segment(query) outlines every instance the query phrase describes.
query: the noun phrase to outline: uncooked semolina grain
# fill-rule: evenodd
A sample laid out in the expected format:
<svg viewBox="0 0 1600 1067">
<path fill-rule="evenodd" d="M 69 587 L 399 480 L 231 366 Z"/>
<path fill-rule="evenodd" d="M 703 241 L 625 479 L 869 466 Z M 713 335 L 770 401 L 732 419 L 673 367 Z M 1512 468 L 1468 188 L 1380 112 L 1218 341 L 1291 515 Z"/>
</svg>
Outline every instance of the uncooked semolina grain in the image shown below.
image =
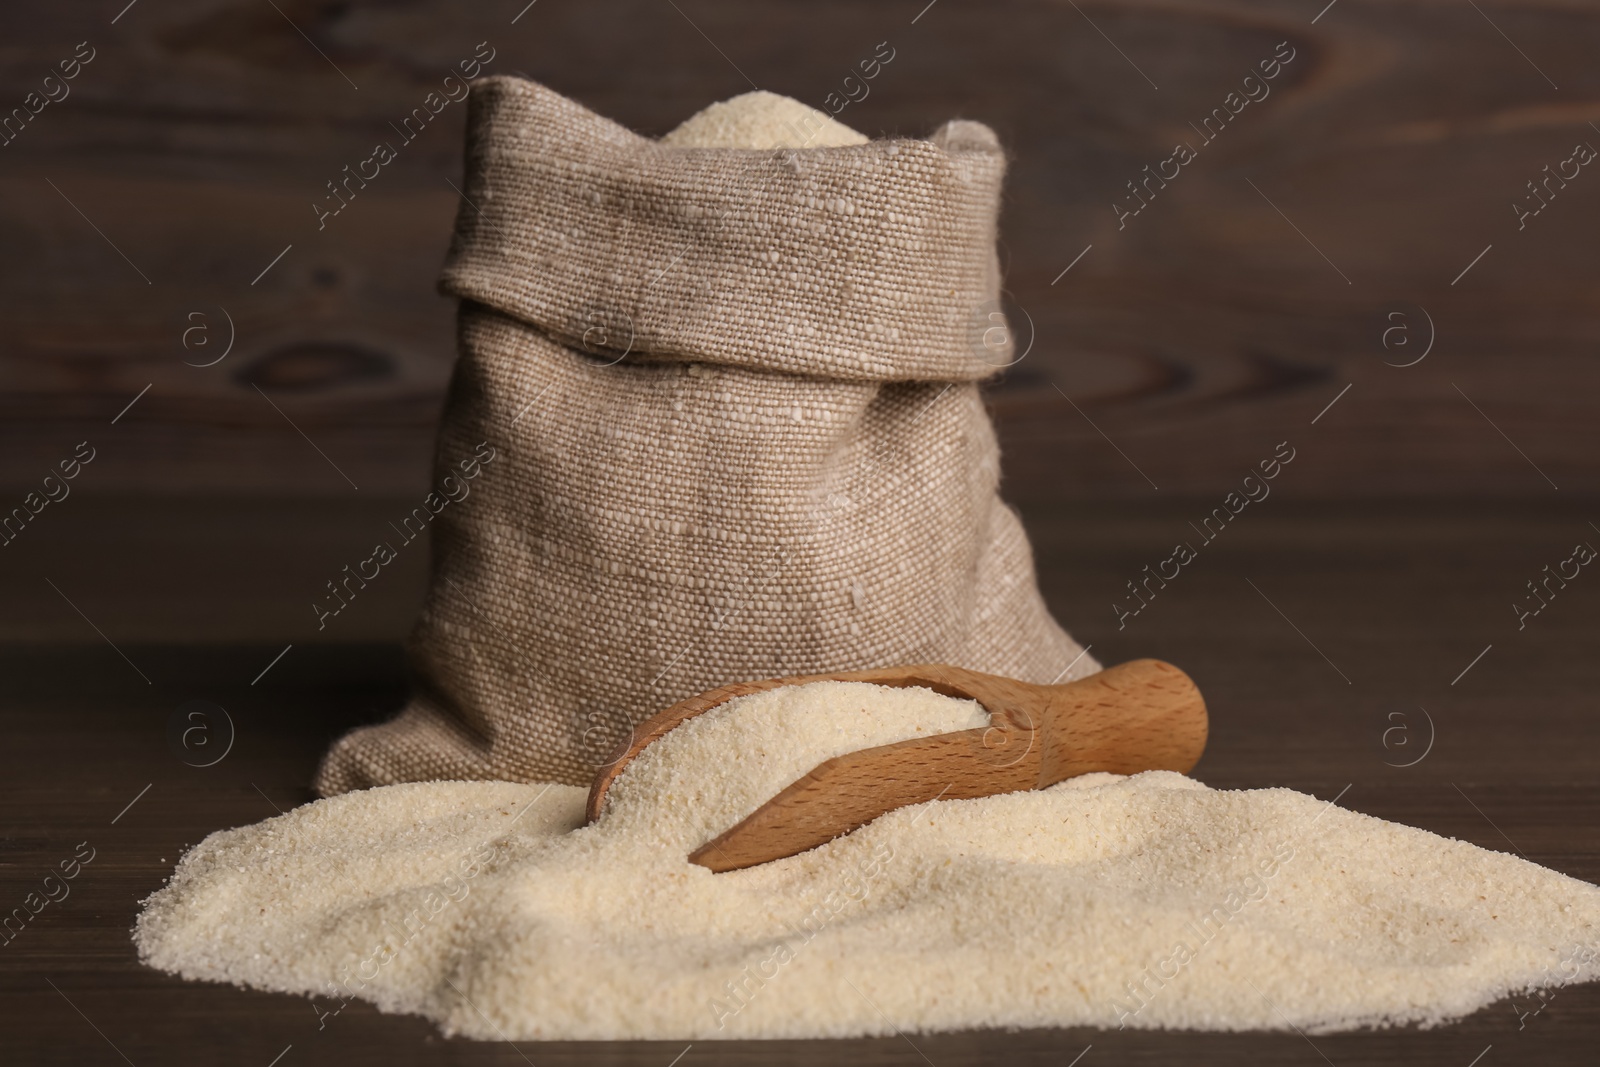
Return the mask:
<svg viewBox="0 0 1600 1067">
<path fill-rule="evenodd" d="M 381 787 L 316 802 L 257 825 L 214 833 L 183 858 L 170 884 L 149 899 L 134 934 L 146 963 L 188 977 L 310 995 L 325 1014 L 352 996 L 435 1020 L 445 1031 L 486 1039 L 697 1039 L 723 1037 L 834 1037 L 986 1027 L 1127 1026 L 1223 1030 L 1299 1028 L 1306 1031 L 1450 1020 L 1515 992 L 1596 978 L 1600 889 L 1517 858 L 1350 811 L 1289 789 L 1214 790 L 1173 772 L 1083 776 L 1046 790 L 902 808 L 816 850 L 746 870 L 713 875 L 685 856 L 822 760 L 855 749 L 983 724 L 981 708 L 925 690 L 831 682 L 753 693 L 696 717 L 647 747 L 617 779 L 599 822 L 582 826 L 586 790 L 566 785 L 440 782 Z"/>
</svg>

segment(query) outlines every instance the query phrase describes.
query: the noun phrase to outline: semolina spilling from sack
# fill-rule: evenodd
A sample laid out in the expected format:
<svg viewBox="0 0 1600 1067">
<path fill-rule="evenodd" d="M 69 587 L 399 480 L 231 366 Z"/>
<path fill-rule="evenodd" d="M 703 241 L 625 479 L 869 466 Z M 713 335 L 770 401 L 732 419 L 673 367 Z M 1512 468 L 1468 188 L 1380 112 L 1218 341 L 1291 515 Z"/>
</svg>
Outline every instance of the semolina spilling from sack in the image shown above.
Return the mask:
<svg viewBox="0 0 1600 1067">
<path fill-rule="evenodd" d="M 907 806 L 809 852 L 721 875 L 688 862 L 687 855 L 826 758 L 927 733 L 963 730 L 986 720 L 978 705 L 921 689 L 827 682 L 757 692 L 712 709 L 652 742 L 619 775 L 597 822 L 583 826 L 586 791 L 575 786 L 487 782 L 408 783 L 325 799 L 256 825 L 213 833 L 184 857 L 170 883 L 146 901 L 134 936 L 143 962 L 183 976 L 306 995 L 326 1027 L 354 999 L 432 1019 L 448 1032 L 489 1040 L 776 1038 L 839 1037 L 983 1027 L 1063 1027 L 1315 1030 L 1444 1022 L 1506 997 L 1600 977 L 1600 889 L 1518 858 L 1361 814 L 1289 789 L 1214 790 L 1172 772 L 1084 775 L 1045 790 Z"/>
<path fill-rule="evenodd" d="M 496 779 L 584 784 L 639 720 L 681 699 L 731 681 L 939 661 L 1034 682 L 1070 681 L 1099 667 L 1051 618 L 1036 588 L 1031 552 L 1017 515 L 998 498 L 998 449 L 977 386 L 1015 357 L 999 309 L 995 229 L 1005 159 L 991 131 L 976 122 L 949 122 L 928 139 L 870 140 L 795 101 L 759 92 L 714 105 L 659 141 L 637 135 L 530 81 L 488 77 L 473 91 L 463 204 L 441 287 L 460 299 L 459 356 L 438 437 L 440 471 L 485 446 L 496 455 L 469 497 L 434 520 L 432 586 L 408 644 L 416 696 L 396 720 L 346 735 L 326 757 L 315 784 L 322 795 L 417 779 Z"/>
</svg>

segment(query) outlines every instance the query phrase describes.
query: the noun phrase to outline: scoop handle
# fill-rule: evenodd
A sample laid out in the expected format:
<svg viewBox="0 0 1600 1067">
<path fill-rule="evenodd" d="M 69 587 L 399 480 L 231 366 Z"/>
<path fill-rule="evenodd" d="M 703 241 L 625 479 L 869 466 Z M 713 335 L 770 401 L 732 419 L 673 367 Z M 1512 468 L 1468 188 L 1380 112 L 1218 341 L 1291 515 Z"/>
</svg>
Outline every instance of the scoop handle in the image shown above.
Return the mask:
<svg viewBox="0 0 1600 1067">
<path fill-rule="evenodd" d="M 1186 774 L 1199 760 L 1208 738 L 1208 718 L 1202 694 L 1188 675 L 1177 667 L 1156 659 L 1140 659 L 1113 666 L 1075 682 L 1042 688 L 1045 700 L 1035 742 L 1040 746 L 1039 789 L 1070 777 L 1098 771 L 1129 775 L 1148 770 L 1170 770 Z"/>
</svg>

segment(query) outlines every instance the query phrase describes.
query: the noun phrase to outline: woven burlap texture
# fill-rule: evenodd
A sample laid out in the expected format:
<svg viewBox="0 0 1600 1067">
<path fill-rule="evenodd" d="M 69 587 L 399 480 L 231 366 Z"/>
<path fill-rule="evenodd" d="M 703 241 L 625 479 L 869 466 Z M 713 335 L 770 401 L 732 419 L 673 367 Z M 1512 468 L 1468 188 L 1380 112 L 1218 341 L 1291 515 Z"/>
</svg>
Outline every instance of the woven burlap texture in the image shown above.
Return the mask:
<svg viewBox="0 0 1600 1067">
<path fill-rule="evenodd" d="M 859 146 L 790 150 L 670 148 L 634 133 L 531 81 L 490 77 L 471 96 L 465 190 L 441 288 L 461 299 L 458 358 L 438 438 L 437 481 L 486 444 L 494 451 L 465 497 L 434 518 L 430 591 L 407 645 L 417 693 L 398 719 L 349 733 L 327 755 L 314 784 L 323 795 L 408 780 L 486 778 L 585 784 L 636 722 L 686 697 L 734 680 L 937 661 L 1042 683 L 1084 676 L 1099 667 L 1051 618 L 1036 588 L 1031 552 L 1017 516 L 998 498 L 999 450 L 976 386 L 1015 356 L 999 310 L 994 236 L 1005 157 L 986 126 L 952 121 L 929 139 L 878 140 Z"/>
</svg>

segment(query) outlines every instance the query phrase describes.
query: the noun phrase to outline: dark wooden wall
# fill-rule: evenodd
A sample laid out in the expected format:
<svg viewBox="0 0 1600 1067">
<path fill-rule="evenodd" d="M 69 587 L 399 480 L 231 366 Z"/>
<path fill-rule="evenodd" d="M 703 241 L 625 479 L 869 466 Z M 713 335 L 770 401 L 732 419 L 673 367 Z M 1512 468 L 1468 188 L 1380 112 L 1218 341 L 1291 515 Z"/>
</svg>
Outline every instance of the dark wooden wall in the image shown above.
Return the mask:
<svg viewBox="0 0 1600 1067">
<path fill-rule="evenodd" d="M 1018 334 L 1032 348 L 990 394 L 1006 451 L 1007 491 L 1019 500 L 1221 492 L 1286 438 L 1301 456 L 1278 488 L 1296 496 L 1467 494 L 1511 497 L 1600 491 L 1596 224 L 1600 219 L 1600 167 L 1585 167 L 1521 230 L 1511 204 L 1581 141 L 1600 147 L 1600 5 L 1570 0 L 1303 0 L 1172 0 L 807 2 L 500 0 L 473 4 L 426 0 L 96 0 L 92 3 L 9 5 L 0 14 L 0 110 L 15 107 L 86 40 L 96 57 L 0 151 L 0 482 L 14 496 L 88 438 L 98 457 L 82 481 L 101 492 L 290 495 L 421 492 L 452 348 L 452 307 L 432 288 L 455 212 L 464 105 L 452 105 L 321 233 L 310 208 L 329 178 L 356 161 L 481 41 L 496 50 L 489 71 L 525 73 L 639 130 L 657 135 L 707 103 L 758 85 L 816 105 L 885 40 L 896 56 L 841 118 L 868 133 L 922 134 L 952 115 L 991 123 L 1014 155 L 1002 238 Z M 1112 205 L 1146 166 L 1167 157 L 1283 41 L 1296 57 L 1140 214 L 1120 229 Z M 230 331 L 237 331 L 230 356 L 209 369 Z"/>
</svg>

